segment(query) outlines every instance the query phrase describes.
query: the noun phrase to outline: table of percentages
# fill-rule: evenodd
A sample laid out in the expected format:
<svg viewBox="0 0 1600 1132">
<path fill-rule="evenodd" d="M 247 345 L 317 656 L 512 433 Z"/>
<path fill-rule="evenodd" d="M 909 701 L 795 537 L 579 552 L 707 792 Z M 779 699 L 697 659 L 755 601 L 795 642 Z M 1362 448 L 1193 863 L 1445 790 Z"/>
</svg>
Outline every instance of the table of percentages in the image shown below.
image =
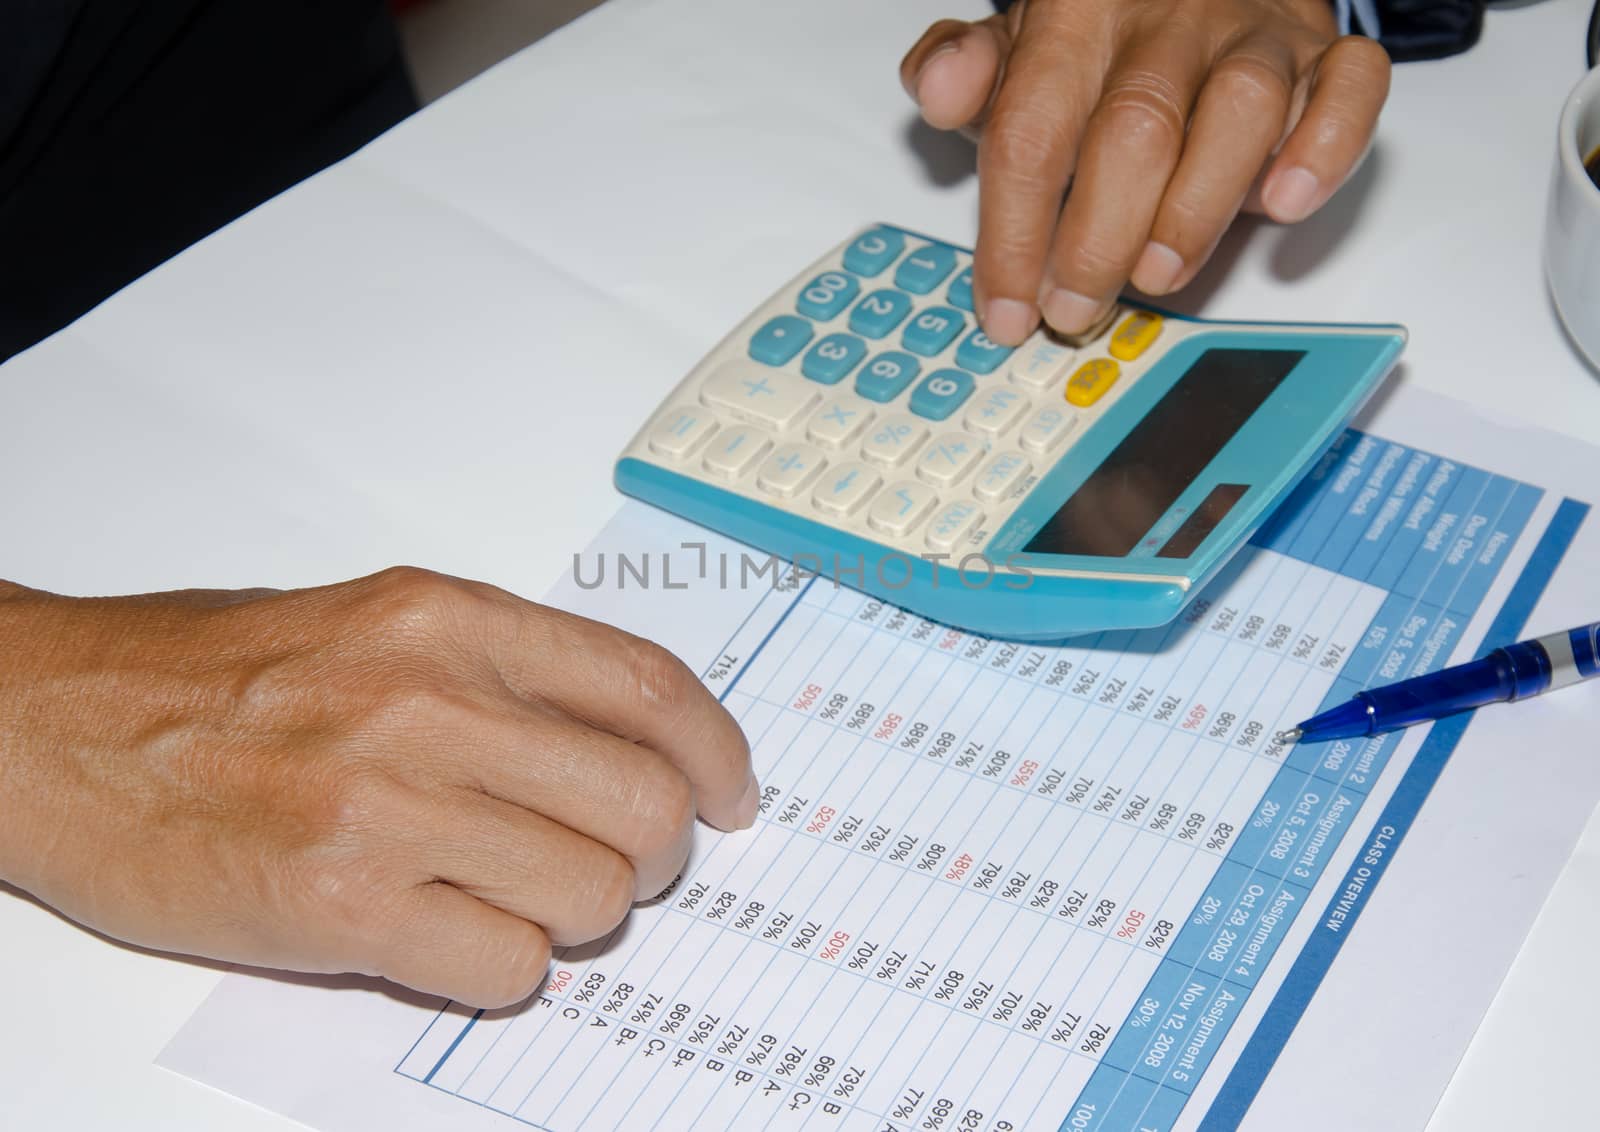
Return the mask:
<svg viewBox="0 0 1600 1132">
<path fill-rule="evenodd" d="M 1396 748 L 1394 737 L 1282 749 L 1273 732 L 1359 688 L 1444 664 L 1540 502 L 1539 489 L 1351 430 L 1233 565 L 1173 626 L 1038 647 L 947 630 L 822 579 L 740 595 L 752 611 L 703 675 L 748 732 L 765 797 L 754 832 L 706 839 L 671 889 L 605 940 L 558 954 L 545 992 L 520 1009 L 486 1014 L 448 1005 L 399 1059 L 396 1072 L 533 1127 L 565 1132 L 587 1129 L 1169 1130 L 1206 1072 L 1242 1072 L 1243 1056 L 1213 1067 L 1214 1054 L 1254 993 L 1271 1001 L 1293 956 L 1267 969 L 1296 919 L 1337 937 L 1377 869 L 1354 865 L 1338 901 L 1306 912 L 1309 894 L 1347 831 L 1371 840 L 1370 866 L 1396 833 L 1362 805 Z M 1253 1094 L 1248 1081 L 1213 1104 L 1204 1126 L 1232 1126 Z"/>
</svg>

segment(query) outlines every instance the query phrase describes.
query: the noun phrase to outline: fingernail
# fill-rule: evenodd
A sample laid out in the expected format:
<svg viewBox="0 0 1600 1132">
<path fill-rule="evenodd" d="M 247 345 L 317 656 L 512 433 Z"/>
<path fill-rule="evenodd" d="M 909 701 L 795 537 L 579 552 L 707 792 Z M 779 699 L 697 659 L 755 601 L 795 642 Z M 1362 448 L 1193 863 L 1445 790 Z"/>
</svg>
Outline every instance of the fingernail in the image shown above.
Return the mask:
<svg viewBox="0 0 1600 1132">
<path fill-rule="evenodd" d="M 1319 181 L 1312 173 L 1302 167 L 1295 167 L 1278 174 L 1263 189 L 1263 202 L 1268 212 L 1273 218 L 1290 223 L 1297 222 L 1310 215 L 1316 205 L 1320 189 Z"/>
<path fill-rule="evenodd" d="M 753 826 L 759 811 L 760 787 L 753 773 L 749 779 L 747 786 L 736 807 L 737 829 L 747 829 Z"/>
<path fill-rule="evenodd" d="M 1132 273 L 1132 283 L 1147 294 L 1160 295 L 1171 290 L 1184 267 L 1184 260 L 1175 250 L 1159 242 L 1152 241 L 1147 243 Z"/>
<path fill-rule="evenodd" d="M 1033 305 L 1018 300 L 1002 298 L 986 301 L 982 321 L 985 333 L 992 341 L 1005 346 L 1019 346 L 1033 331 L 1039 321 L 1039 312 Z"/>
<path fill-rule="evenodd" d="M 1087 329 L 1099 316 L 1104 304 L 1100 301 L 1060 287 L 1051 291 L 1042 305 L 1045 321 L 1058 332 L 1071 334 Z"/>
<path fill-rule="evenodd" d="M 920 103 L 920 90 L 924 79 L 934 61 L 939 58 L 950 54 L 959 49 L 960 39 L 955 39 L 947 42 L 939 46 L 926 57 L 906 88 L 907 92 L 912 98 Z"/>
</svg>

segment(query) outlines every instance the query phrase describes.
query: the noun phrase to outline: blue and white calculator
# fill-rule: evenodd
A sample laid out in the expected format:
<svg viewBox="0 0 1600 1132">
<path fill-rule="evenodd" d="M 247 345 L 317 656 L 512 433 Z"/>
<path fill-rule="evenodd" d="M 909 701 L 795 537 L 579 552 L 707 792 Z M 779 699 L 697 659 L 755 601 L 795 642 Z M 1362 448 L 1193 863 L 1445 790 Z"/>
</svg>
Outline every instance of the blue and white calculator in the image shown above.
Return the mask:
<svg viewBox="0 0 1600 1132">
<path fill-rule="evenodd" d="M 942 624 L 1005 639 L 1046 642 L 1085 632 L 1161 625 L 1173 619 L 1273 511 L 1390 371 L 1406 340 L 1402 326 L 1219 323 L 1122 306 L 1099 333 L 1070 343 L 1040 331 L 1014 350 L 984 336 L 973 314 L 971 253 L 897 227 L 879 224 L 854 236 L 800 273 L 731 333 L 682 381 L 624 451 L 615 469 L 618 488 L 815 574 L 884 599 Z"/>
</svg>

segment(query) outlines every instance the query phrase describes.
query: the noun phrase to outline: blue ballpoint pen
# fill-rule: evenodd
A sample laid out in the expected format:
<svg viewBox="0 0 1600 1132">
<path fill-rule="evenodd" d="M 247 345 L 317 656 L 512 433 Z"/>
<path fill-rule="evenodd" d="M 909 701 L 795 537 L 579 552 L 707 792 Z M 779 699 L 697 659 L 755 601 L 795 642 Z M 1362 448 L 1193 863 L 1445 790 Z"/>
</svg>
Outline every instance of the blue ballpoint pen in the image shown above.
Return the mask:
<svg viewBox="0 0 1600 1132">
<path fill-rule="evenodd" d="M 1429 721 L 1491 703 L 1523 699 L 1600 675 L 1600 622 L 1498 648 L 1482 658 L 1389 685 L 1360 691 L 1349 701 L 1315 716 L 1276 736 L 1279 744 L 1362 737 Z"/>
</svg>

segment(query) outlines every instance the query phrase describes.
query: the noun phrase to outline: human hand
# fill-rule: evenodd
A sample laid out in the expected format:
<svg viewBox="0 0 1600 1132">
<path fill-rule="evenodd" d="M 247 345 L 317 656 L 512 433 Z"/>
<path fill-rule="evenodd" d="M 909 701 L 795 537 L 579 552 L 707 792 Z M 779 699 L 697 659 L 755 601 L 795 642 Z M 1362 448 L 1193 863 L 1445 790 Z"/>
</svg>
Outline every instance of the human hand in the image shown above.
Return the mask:
<svg viewBox="0 0 1600 1132">
<path fill-rule="evenodd" d="M 270 594 L 190 591 L 133 598 L 71 599 L 0 584 L 0 875 L 80 922 L 120 939 L 155 948 L 309 972 L 365 972 L 479 1007 L 512 1004 L 540 986 L 552 947 L 601 937 L 621 921 L 632 903 L 669 885 L 686 857 L 696 812 L 724 830 L 751 826 L 759 797 L 741 730 L 689 670 L 659 647 L 592 621 L 526 602 L 491 586 L 400 568 L 338 586 Z"/>
<path fill-rule="evenodd" d="M 1062 334 L 1080 333 L 1102 319 L 1127 281 L 1150 295 L 1166 294 L 1187 284 L 1207 260 L 1233 217 L 1247 202 L 1281 223 L 1297 222 L 1319 209 L 1357 166 L 1368 145 L 1389 86 L 1389 60 L 1380 46 L 1360 36 L 1338 37 L 1330 0 L 1018 0 L 1007 13 L 972 23 L 946 19 L 932 25 L 901 63 L 901 78 L 929 125 L 963 130 L 979 138 L 980 217 L 974 267 L 974 297 L 985 331 L 994 341 L 1015 346 L 1043 321 Z"/>
</svg>

